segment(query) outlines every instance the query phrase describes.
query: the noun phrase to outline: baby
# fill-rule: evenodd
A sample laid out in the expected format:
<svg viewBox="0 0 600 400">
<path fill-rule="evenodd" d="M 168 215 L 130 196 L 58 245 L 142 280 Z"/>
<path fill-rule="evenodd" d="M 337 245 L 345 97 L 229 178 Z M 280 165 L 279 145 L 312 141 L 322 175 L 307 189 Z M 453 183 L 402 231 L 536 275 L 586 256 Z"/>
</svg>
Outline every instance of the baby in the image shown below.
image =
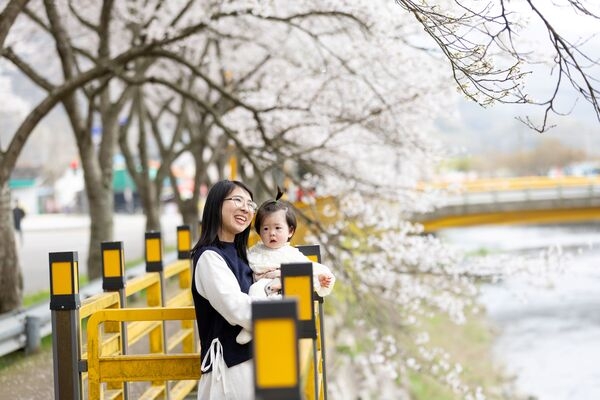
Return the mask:
<svg viewBox="0 0 600 400">
<path fill-rule="evenodd" d="M 289 242 L 295 231 L 297 224 L 294 212 L 290 204 L 279 199 L 282 194 L 279 190 L 276 199 L 267 201 L 260 206 L 255 217 L 255 229 L 260 236 L 262 242 L 249 249 L 248 256 L 249 265 L 254 272 L 256 282 L 249 288 L 249 295 L 254 298 L 279 298 L 281 290 L 280 269 L 282 263 L 312 262 L 296 248 L 291 246 Z M 312 261 L 313 271 L 313 286 L 318 295 L 322 297 L 330 294 L 336 279 L 327 266 Z M 251 339 L 250 331 L 243 329 L 235 340 L 241 344 L 248 343 Z"/>
</svg>

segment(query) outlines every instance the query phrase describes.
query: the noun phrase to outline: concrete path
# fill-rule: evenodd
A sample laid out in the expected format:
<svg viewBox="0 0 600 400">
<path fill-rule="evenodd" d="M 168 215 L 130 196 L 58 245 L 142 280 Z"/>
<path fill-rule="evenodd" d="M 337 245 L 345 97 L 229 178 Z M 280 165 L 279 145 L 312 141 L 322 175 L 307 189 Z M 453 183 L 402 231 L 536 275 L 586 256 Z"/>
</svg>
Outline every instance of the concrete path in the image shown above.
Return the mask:
<svg viewBox="0 0 600 400">
<path fill-rule="evenodd" d="M 89 240 L 89 216 L 85 215 L 57 214 L 46 214 L 42 215 L 28 215 L 23 221 L 23 239 L 22 244 L 17 237 L 21 267 L 23 271 L 25 295 L 49 289 L 49 265 L 48 256 L 49 252 L 74 251 L 78 252 L 80 274 L 87 274 L 87 263 Z M 125 257 L 126 261 L 144 259 L 144 249 L 145 216 L 140 214 L 115 214 L 114 225 L 114 240 L 123 242 Z M 164 214 L 161 219 L 163 246 L 176 246 L 176 227 L 181 224 L 181 218 L 179 214 Z"/>
</svg>

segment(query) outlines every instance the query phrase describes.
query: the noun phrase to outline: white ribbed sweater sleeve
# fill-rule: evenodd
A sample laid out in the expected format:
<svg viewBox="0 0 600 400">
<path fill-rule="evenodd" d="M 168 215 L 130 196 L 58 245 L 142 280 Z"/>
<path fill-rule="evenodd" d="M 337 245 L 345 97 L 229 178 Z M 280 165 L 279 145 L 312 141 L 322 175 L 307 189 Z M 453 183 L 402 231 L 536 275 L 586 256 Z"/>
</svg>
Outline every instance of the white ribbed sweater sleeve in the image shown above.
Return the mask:
<svg viewBox="0 0 600 400">
<path fill-rule="evenodd" d="M 251 299 L 246 293 L 242 292 L 238 282 L 233 273 L 229 268 L 223 258 L 214 251 L 208 250 L 203 252 L 198 261 L 195 271 L 194 277 L 198 293 L 209 301 L 212 307 L 228 321 L 232 325 L 239 325 L 246 329 L 251 329 Z"/>
</svg>

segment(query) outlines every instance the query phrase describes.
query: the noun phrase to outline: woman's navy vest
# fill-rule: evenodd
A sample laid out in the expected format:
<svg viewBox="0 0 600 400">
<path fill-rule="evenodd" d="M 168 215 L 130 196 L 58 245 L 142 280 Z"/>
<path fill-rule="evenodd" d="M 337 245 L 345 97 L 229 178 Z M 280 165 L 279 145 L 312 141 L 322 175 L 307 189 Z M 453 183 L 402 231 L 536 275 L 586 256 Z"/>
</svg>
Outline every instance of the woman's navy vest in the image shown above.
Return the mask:
<svg viewBox="0 0 600 400">
<path fill-rule="evenodd" d="M 201 346 L 200 354 L 203 361 L 213 339 L 218 337 L 223 349 L 223 354 L 226 365 L 230 367 L 251 359 L 251 342 L 240 346 L 236 341 L 236 337 L 240 332 L 242 327 L 238 325 L 233 326 L 222 317 L 210 304 L 208 300 L 199 294 L 194 279 L 192 279 L 192 294 L 195 306 L 196 317 Z M 252 283 L 252 271 L 248 265 L 239 258 L 234 244 L 221 242 L 216 246 L 210 246 L 204 247 L 195 252 L 193 258 L 193 276 L 195 276 L 198 260 L 204 251 L 211 250 L 219 254 L 226 262 L 228 266 L 235 276 L 242 292 L 247 293 Z"/>
</svg>

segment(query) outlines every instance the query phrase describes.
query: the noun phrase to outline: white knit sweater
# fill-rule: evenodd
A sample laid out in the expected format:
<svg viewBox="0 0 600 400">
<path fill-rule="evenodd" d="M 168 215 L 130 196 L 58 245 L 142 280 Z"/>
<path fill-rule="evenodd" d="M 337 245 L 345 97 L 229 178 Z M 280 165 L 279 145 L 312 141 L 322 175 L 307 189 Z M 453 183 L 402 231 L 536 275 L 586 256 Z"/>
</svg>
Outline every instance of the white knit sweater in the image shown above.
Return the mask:
<svg viewBox="0 0 600 400">
<path fill-rule="evenodd" d="M 274 269 L 279 269 L 283 263 L 306 262 L 312 262 L 313 268 L 313 281 L 314 289 L 318 295 L 322 297 L 330 294 L 335 282 L 335 278 L 330 269 L 326 266 L 317 262 L 313 262 L 296 248 L 287 243 L 283 247 L 276 249 L 267 248 L 264 244 L 260 243 L 249 249 L 248 254 L 249 265 L 256 274 L 261 274 Z M 318 278 L 322 273 L 332 278 L 329 287 L 321 287 Z"/>
</svg>

